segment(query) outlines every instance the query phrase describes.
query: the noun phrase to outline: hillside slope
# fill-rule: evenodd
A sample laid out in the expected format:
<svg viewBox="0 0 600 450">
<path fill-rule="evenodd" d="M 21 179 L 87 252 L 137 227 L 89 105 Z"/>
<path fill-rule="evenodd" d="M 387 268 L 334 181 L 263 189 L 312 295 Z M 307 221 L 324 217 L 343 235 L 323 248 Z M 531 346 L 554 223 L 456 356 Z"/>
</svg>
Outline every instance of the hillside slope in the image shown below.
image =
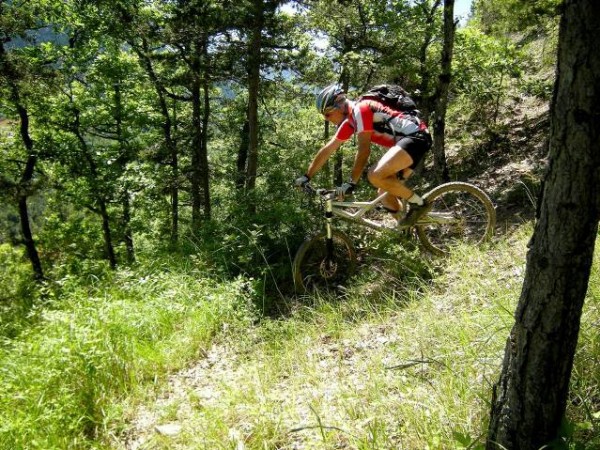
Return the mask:
<svg viewBox="0 0 600 450">
<path fill-rule="evenodd" d="M 243 334 L 216 341 L 202 359 L 170 377 L 168 384 L 139 408 L 131 411 L 130 429 L 117 446 L 130 450 L 147 448 L 328 449 L 350 448 L 401 449 L 430 448 L 461 448 L 476 444 L 485 433 L 489 398 L 501 364 L 505 339 L 512 324 L 512 315 L 523 279 L 525 254 L 539 185 L 545 164 L 548 112 L 546 104 L 530 100 L 513 111 L 511 120 L 502 125 L 507 133 L 478 140 L 483 143 L 464 158 L 456 148 L 450 148 L 454 178 L 473 181 L 488 191 L 496 203 L 500 219 L 497 240 L 490 248 L 459 250 L 447 260 L 432 260 L 430 282 L 419 276 L 385 279 L 393 286 L 382 290 L 359 281 L 338 297 L 299 298 L 291 301 L 290 315 L 263 320 Z M 363 269 L 385 272 L 385 265 L 379 262 Z M 585 332 L 582 340 L 593 339 L 593 333 Z"/>
</svg>

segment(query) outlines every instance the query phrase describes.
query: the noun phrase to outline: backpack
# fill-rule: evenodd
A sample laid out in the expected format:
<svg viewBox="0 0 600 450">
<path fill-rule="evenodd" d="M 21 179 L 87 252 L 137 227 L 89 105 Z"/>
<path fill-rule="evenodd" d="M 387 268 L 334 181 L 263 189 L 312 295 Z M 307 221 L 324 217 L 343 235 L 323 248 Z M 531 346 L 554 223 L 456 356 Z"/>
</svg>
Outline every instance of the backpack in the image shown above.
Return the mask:
<svg viewBox="0 0 600 450">
<path fill-rule="evenodd" d="M 381 84 L 373 87 L 361 96 L 359 97 L 359 101 L 367 99 L 370 100 L 375 100 L 396 111 L 409 112 L 417 111 L 417 106 L 406 90 L 397 85 L 389 84 Z"/>
</svg>

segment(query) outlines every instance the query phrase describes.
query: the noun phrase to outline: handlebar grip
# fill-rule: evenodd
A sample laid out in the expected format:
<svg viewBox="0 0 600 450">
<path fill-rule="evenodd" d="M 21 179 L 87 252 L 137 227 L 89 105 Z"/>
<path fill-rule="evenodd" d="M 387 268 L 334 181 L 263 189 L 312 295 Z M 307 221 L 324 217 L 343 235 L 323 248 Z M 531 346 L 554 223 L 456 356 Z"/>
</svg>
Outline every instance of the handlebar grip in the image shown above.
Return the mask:
<svg viewBox="0 0 600 450">
<path fill-rule="evenodd" d="M 308 193 L 312 194 L 316 193 L 316 191 L 312 186 L 310 183 L 305 183 L 302 187 L 305 192 Z"/>
</svg>

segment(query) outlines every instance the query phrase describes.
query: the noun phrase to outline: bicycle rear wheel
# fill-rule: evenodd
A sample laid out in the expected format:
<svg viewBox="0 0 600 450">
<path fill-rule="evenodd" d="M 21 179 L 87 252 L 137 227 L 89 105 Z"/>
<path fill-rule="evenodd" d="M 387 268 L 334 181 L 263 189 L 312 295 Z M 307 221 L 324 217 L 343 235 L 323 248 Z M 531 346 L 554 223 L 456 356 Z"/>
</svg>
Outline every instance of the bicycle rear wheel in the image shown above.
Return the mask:
<svg viewBox="0 0 600 450">
<path fill-rule="evenodd" d="M 488 240 L 493 236 L 496 218 L 495 208 L 487 194 L 479 188 L 471 184 L 462 182 L 450 182 L 438 186 L 424 196 L 426 200 L 432 203 L 432 210 L 416 224 L 417 235 L 424 247 L 433 253 L 439 255 L 447 254 L 452 247 L 463 243 L 474 244 L 479 244 Z"/>
<path fill-rule="evenodd" d="M 356 265 L 356 254 L 351 240 L 344 234 L 338 231 L 334 231 L 332 240 L 333 248 L 331 258 L 328 258 L 326 233 L 322 232 L 307 240 L 301 245 L 296 254 L 293 264 L 294 281 L 296 290 L 300 292 L 331 289 L 338 286 L 354 273 Z"/>
</svg>

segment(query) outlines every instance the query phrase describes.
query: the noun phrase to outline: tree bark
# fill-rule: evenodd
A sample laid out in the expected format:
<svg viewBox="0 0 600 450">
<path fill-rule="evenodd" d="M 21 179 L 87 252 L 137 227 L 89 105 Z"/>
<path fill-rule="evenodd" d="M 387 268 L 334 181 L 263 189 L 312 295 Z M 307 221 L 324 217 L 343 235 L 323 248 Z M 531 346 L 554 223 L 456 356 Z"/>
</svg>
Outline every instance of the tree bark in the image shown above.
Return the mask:
<svg viewBox="0 0 600 450">
<path fill-rule="evenodd" d="M 37 159 L 35 155 L 29 155 L 24 172 L 20 182 L 18 200 L 18 206 L 23 242 L 29 259 L 31 263 L 35 280 L 39 282 L 44 280 L 44 273 L 30 225 L 29 215 L 27 203 L 28 196 L 26 187 L 32 179 L 33 172 Z"/>
<path fill-rule="evenodd" d="M 427 66 L 427 53 L 433 41 L 435 32 L 435 18 L 437 10 L 440 5 L 442 0 L 436 0 L 431 7 L 427 8 L 427 2 L 421 5 L 424 15 L 426 18 L 425 22 L 426 24 L 423 41 L 420 47 L 419 56 L 419 61 L 421 77 L 421 81 L 418 95 L 414 96 L 420 111 L 427 121 L 433 108 L 432 104 L 434 99 L 429 93 L 431 77 L 431 72 Z"/>
<path fill-rule="evenodd" d="M 131 211 L 129 187 L 129 183 L 126 182 L 122 184 L 121 201 L 123 210 L 122 219 L 122 224 L 123 240 L 125 244 L 127 257 L 127 261 L 131 263 L 135 262 L 135 255 L 133 233 L 131 227 Z M 124 169 L 131 158 L 129 147 L 126 142 L 126 138 L 123 132 L 123 106 L 120 82 L 115 82 L 114 88 L 116 136 L 120 147 L 119 165 Z"/>
<path fill-rule="evenodd" d="M 202 142 L 201 107 L 201 86 L 198 77 L 198 68 L 195 64 L 193 76 L 195 79 L 190 87 L 192 99 L 192 134 L 193 132 L 191 155 L 191 180 L 192 222 L 192 229 L 196 230 L 200 227 L 200 223 L 202 219 L 202 215 L 201 211 L 202 207 L 201 180 Z"/>
<path fill-rule="evenodd" d="M 247 113 L 249 134 L 248 139 L 248 148 L 246 174 L 246 187 L 249 191 L 255 189 L 258 163 L 258 142 L 259 134 L 258 111 L 258 103 L 260 83 L 260 75 L 262 44 L 262 30 L 264 23 L 264 6 L 262 0 L 253 0 L 253 20 L 251 34 L 248 44 L 248 115 Z"/>
<path fill-rule="evenodd" d="M 80 114 L 78 109 L 74 108 L 74 121 L 71 128 L 71 132 L 75 135 L 79 143 L 84 157 L 88 164 L 89 170 L 88 178 L 93 190 L 93 196 L 98 204 L 98 208 L 93 210 L 101 216 L 105 251 L 111 269 L 116 269 L 117 263 L 113 242 L 109 216 L 107 207 L 108 201 L 100 182 L 97 164 L 80 129 Z"/>
<path fill-rule="evenodd" d="M 176 245 L 179 238 L 179 153 L 173 134 L 175 124 L 171 117 L 168 106 L 166 92 L 155 71 L 151 60 L 149 56 L 150 52 L 149 45 L 146 39 L 142 37 L 141 42 L 141 47 L 136 44 L 133 39 L 129 39 L 129 43 L 137 54 L 140 65 L 146 72 L 150 79 L 156 92 L 159 104 L 160 111 L 163 118 L 162 127 L 166 148 L 170 156 L 171 174 L 170 188 L 171 204 L 171 225 L 170 240 L 172 245 Z"/>
<path fill-rule="evenodd" d="M 449 181 L 449 176 L 445 152 L 445 121 L 447 109 L 449 88 L 451 80 L 451 70 L 456 23 L 454 17 L 454 0 L 444 0 L 444 43 L 441 60 L 441 73 L 439 77 L 435 95 L 435 100 L 433 128 L 434 143 L 433 144 L 434 170 L 438 183 Z"/>
<path fill-rule="evenodd" d="M 492 403 L 487 450 L 506 449 L 536 450 L 556 439 L 566 408 L 569 384 L 580 325 L 581 314 L 588 284 L 600 213 L 598 186 L 600 179 L 600 53 L 592 44 L 600 27 L 600 3 L 595 0 L 566 0 L 560 28 L 557 77 L 551 109 L 551 121 L 549 165 L 538 207 L 538 218 L 528 252 L 525 279 L 515 317 L 515 323 L 506 345 L 502 371 Z"/>
<path fill-rule="evenodd" d="M 204 214 L 204 218 L 208 220 L 211 218 L 210 176 L 208 156 L 208 130 L 210 115 L 210 93 L 209 70 L 209 65 L 205 63 L 205 68 L 204 75 L 202 79 L 203 104 L 202 115 L 202 125 L 203 133 L 201 137 L 201 185 L 203 196 Z M 206 60 L 208 57 L 208 45 L 205 45 L 203 55 Z"/>
<path fill-rule="evenodd" d="M 134 263 L 136 259 L 135 254 L 135 249 L 133 235 L 133 231 L 131 227 L 131 203 L 129 190 L 126 187 L 122 196 L 123 218 L 123 226 L 124 240 L 126 248 L 127 260 L 130 263 Z"/>
<path fill-rule="evenodd" d="M 37 157 L 34 153 L 33 142 L 29 133 L 29 115 L 25 107 L 20 103 L 18 89 L 13 83 L 12 90 L 13 101 L 17 109 L 20 119 L 20 134 L 28 155 L 27 161 L 18 186 L 18 206 L 23 243 L 32 266 L 35 281 L 42 281 L 44 278 L 44 273 L 30 225 L 29 212 L 27 204 L 29 193 L 29 186 L 33 178 Z"/>
<path fill-rule="evenodd" d="M 19 116 L 20 124 L 20 135 L 27 154 L 27 158 L 21 178 L 15 185 L 17 189 L 17 201 L 19 213 L 21 230 L 24 245 L 33 270 L 33 276 L 36 281 L 40 282 L 44 280 L 44 274 L 43 269 L 35 241 L 31 229 L 27 201 L 30 195 L 30 185 L 33 178 L 37 157 L 34 151 L 34 144 L 29 132 L 29 113 L 21 101 L 19 89 L 17 83 L 19 76 L 10 62 L 6 57 L 4 45 L 4 41 L 0 41 L 0 64 L 2 65 L 10 90 L 10 100 L 15 107 Z M 0 11 L 2 7 L 0 4 Z"/>
<path fill-rule="evenodd" d="M 247 119 L 246 119 L 242 128 L 240 139 L 240 146 L 239 146 L 236 164 L 237 169 L 236 180 L 236 187 L 240 192 L 245 188 L 247 157 L 249 145 L 249 124 Z"/>
<path fill-rule="evenodd" d="M 108 212 L 107 206 L 107 202 L 103 195 L 99 195 L 97 198 L 99 204 L 99 208 L 100 214 L 102 221 L 102 227 L 105 245 L 105 249 L 109 263 L 112 270 L 116 269 L 117 263 L 116 256 L 114 250 L 114 246 L 112 240 L 112 234 L 110 224 L 110 218 Z"/>
<path fill-rule="evenodd" d="M 208 53 L 208 35 L 201 35 L 195 42 L 195 52 L 191 57 L 191 67 L 193 79 L 191 88 L 193 105 L 192 110 L 193 137 L 192 162 L 192 225 L 193 229 L 198 229 L 202 220 L 210 219 L 210 204 L 208 158 L 207 149 L 209 115 L 210 111 L 208 74 L 209 68 L 207 63 Z"/>
</svg>

